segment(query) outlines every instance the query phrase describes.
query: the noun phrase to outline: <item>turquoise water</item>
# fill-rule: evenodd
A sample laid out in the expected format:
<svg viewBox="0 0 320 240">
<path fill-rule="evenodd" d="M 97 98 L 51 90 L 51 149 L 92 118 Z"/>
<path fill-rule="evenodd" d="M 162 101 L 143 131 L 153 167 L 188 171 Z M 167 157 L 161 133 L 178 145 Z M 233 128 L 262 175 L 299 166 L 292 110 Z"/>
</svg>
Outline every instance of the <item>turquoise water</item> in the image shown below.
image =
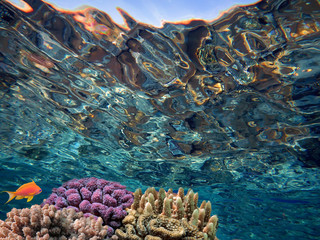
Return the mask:
<svg viewBox="0 0 320 240">
<path fill-rule="evenodd" d="M 181 187 L 199 192 L 200 200 L 211 200 L 213 212 L 219 216 L 218 239 L 319 239 L 320 186 L 319 117 L 319 1 L 262 1 L 255 5 L 233 9 L 215 21 L 209 22 L 199 20 L 165 25 L 160 28 L 137 22 L 128 13 L 122 12 L 127 22 L 127 27 L 117 25 L 104 13 L 96 9 L 89 9 L 77 12 L 60 12 L 40 1 L 28 1 L 33 11 L 20 10 L 5 2 L 0 2 L 0 128 L 1 190 L 14 190 L 32 179 L 44 190 L 29 203 L 15 200 L 0 208 L 1 220 L 12 207 L 22 208 L 41 203 L 51 193 L 51 189 L 73 178 L 96 177 L 119 182 L 132 191 L 139 187 L 145 189 L 150 186 L 177 189 Z M 7 194 L 0 193 L 0 203 L 7 202 Z"/>
</svg>

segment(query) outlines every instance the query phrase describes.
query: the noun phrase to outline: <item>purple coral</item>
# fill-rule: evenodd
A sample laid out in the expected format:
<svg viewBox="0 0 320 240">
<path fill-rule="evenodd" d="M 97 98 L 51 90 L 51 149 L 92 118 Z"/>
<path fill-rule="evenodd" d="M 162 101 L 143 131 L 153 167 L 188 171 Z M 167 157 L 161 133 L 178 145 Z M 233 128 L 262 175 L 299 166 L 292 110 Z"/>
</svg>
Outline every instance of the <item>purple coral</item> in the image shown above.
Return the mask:
<svg viewBox="0 0 320 240">
<path fill-rule="evenodd" d="M 63 184 L 61 187 L 53 189 L 53 193 L 42 203 L 42 207 L 46 204 L 55 205 L 56 209 L 69 208 L 73 208 L 77 211 L 81 211 L 85 213 L 85 216 L 92 216 L 101 217 L 103 220 L 105 225 L 109 226 L 108 236 L 111 236 L 114 232 L 110 230 L 121 226 L 121 221 L 127 214 L 125 210 L 126 208 L 130 207 L 133 202 L 133 193 L 125 189 L 126 187 L 118 183 L 92 177 L 91 178 L 73 179 Z"/>
</svg>

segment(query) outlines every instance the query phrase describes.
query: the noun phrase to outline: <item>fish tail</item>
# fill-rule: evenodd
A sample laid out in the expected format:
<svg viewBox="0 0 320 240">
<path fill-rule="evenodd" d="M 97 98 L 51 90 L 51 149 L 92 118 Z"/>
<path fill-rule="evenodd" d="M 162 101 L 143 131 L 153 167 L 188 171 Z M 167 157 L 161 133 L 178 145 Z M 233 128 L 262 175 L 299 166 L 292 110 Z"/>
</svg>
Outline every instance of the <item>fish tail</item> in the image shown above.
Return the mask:
<svg viewBox="0 0 320 240">
<path fill-rule="evenodd" d="M 4 204 L 6 204 L 11 201 L 15 196 L 16 198 L 16 196 L 15 192 L 5 191 L 2 192 L 7 192 L 9 194 L 9 198 L 7 202 Z"/>
</svg>

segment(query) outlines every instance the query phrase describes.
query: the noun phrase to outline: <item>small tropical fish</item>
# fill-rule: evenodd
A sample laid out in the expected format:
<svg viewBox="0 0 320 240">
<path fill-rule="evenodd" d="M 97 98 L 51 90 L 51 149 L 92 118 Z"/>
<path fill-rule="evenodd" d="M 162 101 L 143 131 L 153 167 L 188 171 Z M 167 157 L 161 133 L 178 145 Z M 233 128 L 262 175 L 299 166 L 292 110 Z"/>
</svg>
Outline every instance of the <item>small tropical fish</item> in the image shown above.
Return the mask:
<svg viewBox="0 0 320 240">
<path fill-rule="evenodd" d="M 37 195 L 41 193 L 42 191 L 40 187 L 36 185 L 37 184 L 34 181 L 24 184 L 18 188 L 15 192 L 5 191 L 2 192 L 6 192 L 9 194 L 9 198 L 7 202 L 4 204 L 6 204 L 16 197 L 16 200 L 20 200 L 24 198 L 27 198 L 27 202 L 29 202 L 33 199 L 34 195 Z"/>
</svg>

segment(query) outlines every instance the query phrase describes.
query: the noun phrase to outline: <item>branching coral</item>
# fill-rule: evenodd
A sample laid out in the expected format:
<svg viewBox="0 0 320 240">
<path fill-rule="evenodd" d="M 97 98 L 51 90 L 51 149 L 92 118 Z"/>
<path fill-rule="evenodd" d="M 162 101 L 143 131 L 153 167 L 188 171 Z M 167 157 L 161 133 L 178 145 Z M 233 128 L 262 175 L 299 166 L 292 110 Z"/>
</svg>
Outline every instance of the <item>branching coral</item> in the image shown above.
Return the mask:
<svg viewBox="0 0 320 240">
<path fill-rule="evenodd" d="M 137 189 L 134 195 L 134 201 L 127 216 L 123 220 L 124 227 L 116 230 L 116 234 L 120 240 L 143 240 L 141 239 L 158 240 L 180 239 L 187 240 L 199 239 L 210 240 L 217 240 L 216 236 L 216 232 L 218 224 L 218 219 L 216 215 L 210 217 L 211 213 L 211 205 L 210 201 L 203 201 L 198 209 L 198 194 L 189 189 L 185 196 L 184 191 L 181 187 L 176 195 L 170 188 L 167 193 L 163 188 L 158 192 L 153 188 L 148 188 L 143 195 L 141 189 Z"/>
<path fill-rule="evenodd" d="M 130 207 L 133 202 L 133 197 L 132 193 L 125 189 L 126 187 L 116 182 L 112 182 L 102 179 L 93 178 L 74 179 L 67 182 L 58 188 L 54 188 L 52 193 L 47 200 L 44 201 L 42 205 L 47 204 L 55 205 L 57 209 L 70 208 L 74 208 L 77 212 L 82 211 L 85 216 L 91 216 L 102 217 L 105 224 L 113 228 L 118 228 L 121 224 L 122 219 L 127 215 L 126 208 Z"/>
<path fill-rule="evenodd" d="M 30 208 L 18 209 L 12 209 L 7 215 L 7 219 L 4 221 L 0 220 L 0 239 L 31 240 L 68 240 L 66 239 L 75 240 L 86 240 L 88 239 L 93 240 L 104 239 L 107 235 L 109 231 L 108 226 L 102 226 L 103 221 L 102 218 L 84 217 L 82 212 L 77 212 L 73 209 L 66 209 L 58 210 L 52 205 L 50 206 L 46 204 L 42 207 L 38 205 L 34 205 Z"/>
</svg>

